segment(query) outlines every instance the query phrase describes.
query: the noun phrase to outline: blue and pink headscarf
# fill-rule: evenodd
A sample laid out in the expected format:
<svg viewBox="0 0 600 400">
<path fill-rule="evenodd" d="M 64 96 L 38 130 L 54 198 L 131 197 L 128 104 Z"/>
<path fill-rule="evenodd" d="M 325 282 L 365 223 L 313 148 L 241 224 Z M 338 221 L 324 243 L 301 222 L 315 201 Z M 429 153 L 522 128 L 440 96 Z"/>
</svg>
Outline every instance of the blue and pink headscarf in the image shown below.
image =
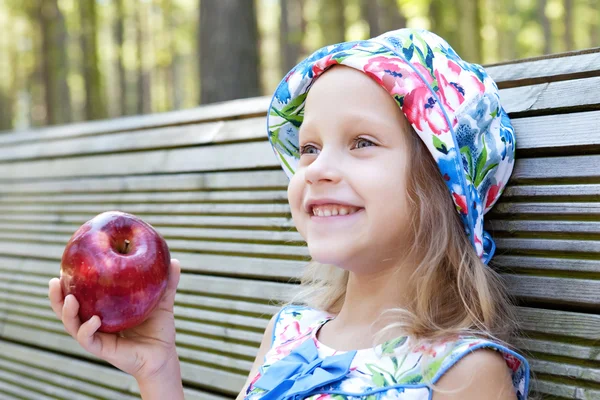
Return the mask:
<svg viewBox="0 0 600 400">
<path fill-rule="evenodd" d="M 515 139 L 514 130 L 506 113 L 500 104 L 497 86 L 480 65 L 466 62 L 458 56 L 446 41 L 429 31 L 414 29 L 398 29 L 367 40 L 347 42 L 326 46 L 316 51 L 297 65 L 286 75 L 277 88 L 270 104 L 267 120 L 268 138 L 287 176 L 291 179 L 300 160 L 298 132 L 303 120 L 305 99 L 314 80 L 331 66 L 338 64 L 352 67 L 368 75 L 392 96 L 432 155 L 436 162 L 464 225 L 465 231 L 481 260 L 487 264 L 493 255 L 495 248 L 494 240 L 483 229 L 484 214 L 490 210 L 504 189 L 513 170 L 515 159 Z"/>
</svg>

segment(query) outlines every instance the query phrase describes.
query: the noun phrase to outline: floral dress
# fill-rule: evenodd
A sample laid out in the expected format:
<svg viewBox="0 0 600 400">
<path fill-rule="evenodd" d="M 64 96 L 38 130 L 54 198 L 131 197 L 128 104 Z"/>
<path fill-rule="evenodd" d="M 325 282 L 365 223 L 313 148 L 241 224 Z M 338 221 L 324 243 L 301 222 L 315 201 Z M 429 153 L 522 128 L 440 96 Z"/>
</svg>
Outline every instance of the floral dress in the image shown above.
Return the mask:
<svg viewBox="0 0 600 400">
<path fill-rule="evenodd" d="M 272 344 L 259 371 L 247 388 L 244 400 L 385 400 L 431 400 L 433 391 L 427 386 L 427 380 L 435 384 L 448 369 L 464 356 L 477 349 L 484 347 L 499 351 L 507 363 L 518 400 L 527 399 L 529 377 L 529 365 L 523 356 L 495 342 L 475 337 L 457 336 L 452 339 L 421 346 L 413 351 L 409 349 L 410 338 L 405 336 L 391 340 L 372 348 L 350 351 L 336 351 L 317 340 L 317 330 L 335 316 L 322 311 L 298 305 L 288 305 L 281 310 L 276 318 L 273 331 Z M 425 354 L 424 362 L 420 362 Z"/>
</svg>

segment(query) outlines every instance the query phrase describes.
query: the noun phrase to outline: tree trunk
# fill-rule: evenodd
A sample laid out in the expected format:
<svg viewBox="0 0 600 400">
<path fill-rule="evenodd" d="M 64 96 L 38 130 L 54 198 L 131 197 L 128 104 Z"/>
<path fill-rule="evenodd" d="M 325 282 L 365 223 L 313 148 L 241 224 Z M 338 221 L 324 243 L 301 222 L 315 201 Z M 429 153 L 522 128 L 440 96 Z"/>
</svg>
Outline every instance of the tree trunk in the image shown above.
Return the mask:
<svg viewBox="0 0 600 400">
<path fill-rule="evenodd" d="M 478 10 L 478 3 L 472 0 L 459 0 L 458 2 L 459 18 L 456 24 L 461 28 L 458 29 L 459 47 L 457 51 L 464 60 L 471 62 L 480 62 L 481 58 L 481 40 L 480 35 L 481 25 L 480 16 Z"/>
<path fill-rule="evenodd" d="M 137 46 L 138 65 L 137 84 L 137 114 L 146 114 L 152 112 L 151 101 L 151 81 L 150 72 L 147 61 L 147 51 L 146 47 L 147 43 L 147 32 L 148 28 L 147 21 L 148 16 L 143 2 L 138 2 L 136 8 L 137 34 L 136 38 Z"/>
<path fill-rule="evenodd" d="M 115 30 L 116 48 L 116 52 L 117 56 L 115 61 L 117 69 L 117 76 L 119 91 L 119 115 L 127 115 L 129 114 L 127 101 L 128 85 L 126 72 L 124 66 L 123 56 L 124 54 L 123 45 L 125 41 L 125 12 L 123 2 L 123 0 L 115 0 L 116 12 Z"/>
<path fill-rule="evenodd" d="M 344 0 L 329 0 L 319 2 L 320 7 L 318 19 L 324 41 L 323 45 L 328 45 L 338 43 L 345 41 L 345 27 L 344 4 Z"/>
<path fill-rule="evenodd" d="M 544 34 L 544 54 L 550 54 L 552 51 L 552 34 L 550 20 L 546 14 L 547 0 L 538 0 L 538 19 L 542 26 Z"/>
<path fill-rule="evenodd" d="M 302 40 L 304 35 L 303 10 L 304 4 L 303 0 L 280 0 L 280 61 L 283 75 L 296 65 L 299 56 L 302 50 Z"/>
<path fill-rule="evenodd" d="M 368 33 L 368 37 L 371 38 L 377 36 L 382 33 L 379 22 L 379 6 L 377 0 L 361 0 L 361 12 L 363 19 L 367 22 L 369 29 Z"/>
<path fill-rule="evenodd" d="M 430 19 L 432 26 L 432 31 L 445 40 L 452 46 L 457 46 L 456 51 L 460 45 L 457 37 L 456 26 L 456 22 L 458 18 L 456 0 L 431 0 L 429 10 Z"/>
<path fill-rule="evenodd" d="M 594 19 L 593 17 L 590 29 L 591 43 L 591 47 L 600 47 L 600 0 L 591 0 L 590 8 L 591 8 L 592 15 L 596 15 Z"/>
<path fill-rule="evenodd" d="M 85 114 L 87 120 L 101 119 L 106 117 L 105 97 L 103 92 L 102 81 L 99 67 L 97 38 L 96 7 L 95 0 L 82 0 L 78 2 L 80 12 L 81 44 L 83 59 L 83 73 L 85 84 Z"/>
<path fill-rule="evenodd" d="M 570 51 L 575 49 L 574 37 L 573 26 L 573 0 L 565 0 L 564 4 L 565 12 L 564 20 L 565 28 L 565 40 L 566 50 Z"/>
<path fill-rule="evenodd" d="M 399 29 L 406 27 L 407 23 L 406 19 L 401 11 L 398 6 L 397 0 L 379 0 L 380 8 L 381 11 L 379 16 L 381 32 L 386 32 Z"/>
<path fill-rule="evenodd" d="M 66 31 L 64 18 L 58 6 L 57 0 L 42 0 L 40 5 L 37 9 L 41 38 L 40 66 L 44 85 L 44 96 L 46 108 L 46 123 L 51 125 L 66 123 L 72 121 L 71 110 L 71 99 L 67 81 L 68 69 L 67 65 L 68 59 L 66 55 Z"/>
<path fill-rule="evenodd" d="M 254 1 L 224 0 L 215 1 L 211 0 L 200 0 L 199 46 L 200 62 L 200 102 L 204 104 L 242 98 L 253 97 L 260 95 L 260 83 L 258 67 L 258 33 Z"/>
</svg>

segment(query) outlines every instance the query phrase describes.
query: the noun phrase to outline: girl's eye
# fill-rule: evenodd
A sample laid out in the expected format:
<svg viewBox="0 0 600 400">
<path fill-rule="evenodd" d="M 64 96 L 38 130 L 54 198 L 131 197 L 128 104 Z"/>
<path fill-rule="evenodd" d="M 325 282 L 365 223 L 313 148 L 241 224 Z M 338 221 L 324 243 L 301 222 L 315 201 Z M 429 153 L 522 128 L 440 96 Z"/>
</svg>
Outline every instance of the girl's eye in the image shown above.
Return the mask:
<svg viewBox="0 0 600 400">
<path fill-rule="evenodd" d="M 353 142 L 357 149 L 358 148 L 363 148 L 357 145 L 360 143 L 366 143 L 371 145 L 375 145 L 375 143 L 365 138 L 360 137 L 355 139 L 354 138 Z M 311 145 L 302 145 L 304 146 L 300 146 L 300 155 L 305 154 L 309 154 L 307 150 L 314 149 L 315 149 L 315 147 Z M 371 147 L 369 146 L 362 146 L 365 147 Z"/>
</svg>

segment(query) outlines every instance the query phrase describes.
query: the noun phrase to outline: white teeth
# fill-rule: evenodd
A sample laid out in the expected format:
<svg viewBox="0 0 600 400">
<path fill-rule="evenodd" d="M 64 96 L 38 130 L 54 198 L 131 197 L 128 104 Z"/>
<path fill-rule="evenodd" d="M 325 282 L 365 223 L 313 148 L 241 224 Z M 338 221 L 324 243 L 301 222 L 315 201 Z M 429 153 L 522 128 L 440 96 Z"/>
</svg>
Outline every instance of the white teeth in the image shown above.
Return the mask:
<svg viewBox="0 0 600 400">
<path fill-rule="evenodd" d="M 312 212 L 313 210 L 313 215 L 321 217 L 325 217 L 341 215 L 343 216 L 345 215 L 352 214 L 360 209 L 356 207 L 330 206 L 314 206 Z"/>
</svg>

